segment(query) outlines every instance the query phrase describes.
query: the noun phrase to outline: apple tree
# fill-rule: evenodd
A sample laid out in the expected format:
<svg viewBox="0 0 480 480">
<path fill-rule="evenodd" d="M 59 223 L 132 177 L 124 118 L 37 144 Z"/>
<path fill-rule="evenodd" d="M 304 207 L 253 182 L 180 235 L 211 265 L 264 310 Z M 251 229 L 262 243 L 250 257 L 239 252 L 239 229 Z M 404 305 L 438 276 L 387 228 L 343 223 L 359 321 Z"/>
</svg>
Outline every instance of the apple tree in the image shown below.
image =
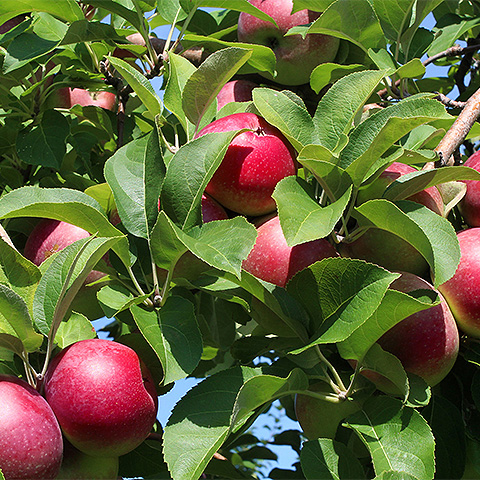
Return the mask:
<svg viewBox="0 0 480 480">
<path fill-rule="evenodd" d="M 0 5 L 0 404 L 14 407 L 0 411 L 0 478 L 19 478 L 27 447 L 14 435 L 19 424 L 43 431 L 36 411 L 51 404 L 64 438 L 37 438 L 36 453 L 43 441 L 58 453 L 44 473 L 23 470 L 36 478 L 132 478 L 261 478 L 273 444 L 289 445 L 299 458 L 291 470 L 273 466 L 268 479 L 455 479 L 480 477 L 480 220 L 478 166 L 464 161 L 478 149 L 480 104 L 479 59 L 480 4 L 472 0 L 248 0 L 1 0 Z M 263 423 L 273 403 L 281 406 L 282 414 L 300 422 L 298 430 L 283 430 L 268 442 L 256 437 L 252 426 Z M 180 399 L 164 426 L 151 415 L 175 384 L 188 376 L 199 382 Z M 128 348 L 128 363 L 107 353 L 90 368 L 85 363 L 104 349 L 91 322 L 104 316 L 111 320 L 103 329 L 115 351 Z M 131 418 L 142 418 L 126 431 L 120 414 L 132 407 Z M 17 398 L 30 397 L 15 421 Z M 93 422 L 81 426 L 61 420 L 71 406 L 70 420 Z M 460 240 L 466 230 L 471 240 L 465 248 Z M 119 417 L 109 431 L 102 421 Z M 426 75 L 433 64 L 443 76 Z M 131 447 L 117 449 L 119 435 Z M 76 392 L 57 391 L 57 382 Z M 115 445 L 102 454 L 102 444 Z M 68 357 L 68 367 L 57 368 Z"/>
</svg>

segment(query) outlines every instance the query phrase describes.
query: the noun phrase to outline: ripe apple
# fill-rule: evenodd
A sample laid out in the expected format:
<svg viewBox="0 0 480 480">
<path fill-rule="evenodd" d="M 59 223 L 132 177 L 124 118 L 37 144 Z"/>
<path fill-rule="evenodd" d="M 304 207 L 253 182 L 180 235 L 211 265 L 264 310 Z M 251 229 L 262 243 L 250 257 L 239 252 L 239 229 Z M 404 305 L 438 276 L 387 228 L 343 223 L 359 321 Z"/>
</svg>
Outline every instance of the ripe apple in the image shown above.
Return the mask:
<svg viewBox="0 0 480 480">
<path fill-rule="evenodd" d="M 95 457 L 86 454 L 73 447 L 66 439 L 64 442 L 64 453 L 60 471 L 55 480 L 109 480 L 116 479 L 118 475 L 119 465 L 119 461 L 118 457 Z"/>
<path fill-rule="evenodd" d="M 201 198 L 201 205 L 202 219 L 203 223 L 206 223 L 217 220 L 223 220 L 228 219 L 228 215 L 223 207 L 215 200 L 210 196 L 204 193 Z"/>
<path fill-rule="evenodd" d="M 8 375 L 0 375 L 0 468 L 6 480 L 25 480 L 54 479 L 58 473 L 62 459 L 63 447 L 62 434 L 56 418 L 51 408 L 42 396 L 26 382 L 16 377 Z"/>
<path fill-rule="evenodd" d="M 480 227 L 480 181 L 474 180 L 467 180 L 463 182 L 467 185 L 467 190 L 465 196 L 459 204 L 459 209 L 466 223 L 471 227 Z M 467 159 L 463 165 L 474 169 L 480 172 L 480 151 L 477 151 Z"/>
<path fill-rule="evenodd" d="M 61 221 L 50 219 L 42 219 L 34 228 L 27 239 L 24 250 L 24 256 L 36 265 L 39 265 L 50 256 L 76 241 L 90 236 L 90 233 L 80 227 Z M 106 275 L 101 272 L 92 270 L 85 280 L 85 284 L 92 283 Z M 109 261 L 106 255 L 104 260 Z"/>
<path fill-rule="evenodd" d="M 320 34 L 309 34 L 303 39 L 301 35 L 285 36 L 286 32 L 292 27 L 311 23 L 319 17 L 320 13 L 307 10 L 302 10 L 292 14 L 293 0 L 248 0 L 252 5 L 272 17 L 278 26 L 249 14 L 242 12 L 239 17 L 238 24 L 238 38 L 240 42 L 260 44 L 270 47 L 275 54 L 277 74 L 273 80 L 284 85 L 301 85 L 309 82 L 311 73 L 317 65 L 333 61 L 339 48 L 339 38 Z M 265 78 L 273 79 L 267 72 L 260 72 Z"/>
<path fill-rule="evenodd" d="M 217 109 L 220 110 L 224 106 L 229 103 L 234 102 L 246 102 L 252 100 L 252 90 L 259 85 L 251 81 L 243 79 L 238 79 L 227 82 L 220 91 L 217 96 Z"/>
<path fill-rule="evenodd" d="M 348 416 L 360 410 L 362 405 L 356 401 L 345 400 L 339 403 L 334 403 L 302 394 L 295 395 L 295 411 L 297 419 L 306 437 L 310 440 L 321 438 L 328 438 L 333 439 L 341 422 Z M 325 383 L 321 382 L 312 385 L 309 389 L 317 393 L 332 394 Z"/>
<path fill-rule="evenodd" d="M 480 296 L 478 290 L 480 283 L 480 227 L 475 227 L 459 232 L 457 236 L 460 246 L 461 256 L 459 265 L 453 277 L 446 282 L 439 286 L 439 291 L 443 294 L 449 305 L 460 329 L 464 332 L 473 337 L 480 338 Z"/>
<path fill-rule="evenodd" d="M 133 450 L 145 440 L 155 423 L 158 401 L 153 378 L 134 350 L 117 342 L 101 339 L 81 340 L 71 345 L 54 357 L 47 369 L 44 386 L 45 397 L 55 413 L 64 435 L 75 447 L 84 453 L 98 457 L 117 457 Z"/>
<path fill-rule="evenodd" d="M 80 88 L 75 88 L 63 87 L 52 93 L 51 98 L 49 98 L 49 105 L 59 108 L 64 108 L 68 109 L 77 104 L 81 106 L 96 106 L 113 111 L 116 105 L 116 96 L 114 93 L 106 91 L 97 91 L 93 92 Z"/>
<path fill-rule="evenodd" d="M 278 216 L 270 216 L 257 220 L 256 225 L 258 235 L 254 246 L 248 256 L 243 262 L 243 267 L 246 271 L 263 280 L 283 288 L 295 274 L 316 262 L 325 258 L 339 256 L 334 247 L 325 239 L 320 239 L 297 245 L 293 247 L 288 246 L 283 233 Z"/>
<path fill-rule="evenodd" d="M 198 133 L 197 137 L 214 132 L 224 132 L 239 129 L 250 129 L 235 137 L 229 146 L 221 164 L 206 187 L 205 192 L 213 197 L 223 206 L 240 214 L 258 216 L 273 212 L 276 207 L 272 194 L 277 183 L 285 177 L 296 174 L 295 153 L 292 147 L 278 129 L 269 124 L 261 117 L 252 113 L 236 113 L 216 120 L 205 127 Z"/>
<path fill-rule="evenodd" d="M 440 294 L 441 303 L 428 309 L 413 314 L 401 321 L 384 334 L 377 342 L 385 350 L 396 356 L 401 362 L 405 370 L 423 378 L 429 386 L 433 386 L 437 384 L 449 373 L 455 362 L 459 351 L 459 335 L 456 323 L 448 304 Z M 390 288 L 405 293 L 409 293 L 419 289 L 436 291 L 433 286 L 422 278 L 404 271 L 401 276 L 392 283 Z M 389 385 L 379 378 L 379 374 L 370 375 L 367 370 L 364 375 L 373 380 L 377 379 L 384 385 Z"/>
</svg>

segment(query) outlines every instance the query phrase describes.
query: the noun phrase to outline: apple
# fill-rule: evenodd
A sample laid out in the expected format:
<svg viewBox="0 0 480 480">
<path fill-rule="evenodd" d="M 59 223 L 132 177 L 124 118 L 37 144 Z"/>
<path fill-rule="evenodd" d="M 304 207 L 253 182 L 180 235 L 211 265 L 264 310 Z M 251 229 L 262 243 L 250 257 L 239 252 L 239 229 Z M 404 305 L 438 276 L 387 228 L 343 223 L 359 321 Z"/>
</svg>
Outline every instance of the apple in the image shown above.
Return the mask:
<svg viewBox="0 0 480 480">
<path fill-rule="evenodd" d="M 77 341 L 54 357 L 48 367 L 44 384 L 45 397 L 55 413 L 64 435 L 74 447 L 86 454 L 98 457 L 117 457 L 133 450 L 146 439 L 155 422 L 158 402 L 154 381 L 150 373 L 133 349 L 114 341 L 99 339 Z"/>
<path fill-rule="evenodd" d="M 439 286 L 439 290 L 444 296 L 450 307 L 460 329 L 467 334 L 476 338 L 480 338 L 480 298 L 478 287 L 480 284 L 480 227 L 474 227 L 457 233 L 461 254 L 459 265 L 453 277 L 446 282 Z"/>
<path fill-rule="evenodd" d="M 93 92 L 80 88 L 75 88 L 63 87 L 53 92 L 48 104 L 58 108 L 64 108 L 68 109 L 77 104 L 84 107 L 87 106 L 96 106 L 113 111 L 116 106 L 116 96 L 114 93 L 107 91 L 97 91 Z"/>
<path fill-rule="evenodd" d="M 314 263 L 325 258 L 339 256 L 334 247 L 325 239 L 320 239 L 289 247 L 285 239 L 278 216 L 269 216 L 256 221 L 258 235 L 254 246 L 242 265 L 245 270 L 258 278 L 281 287 L 285 286 L 294 275 Z"/>
<path fill-rule="evenodd" d="M 412 373 L 424 379 L 428 385 L 435 386 L 449 373 L 455 362 L 459 351 L 459 332 L 453 315 L 446 301 L 438 291 L 440 298 L 440 304 L 411 315 L 401 321 L 381 336 L 377 343 L 386 351 L 396 356 L 401 362 L 406 372 Z M 392 283 L 390 288 L 404 293 L 408 293 L 418 290 L 435 290 L 433 286 L 425 280 L 413 274 L 406 272 L 402 272 L 401 276 Z M 378 379 L 382 385 L 387 385 L 392 382 L 383 382 L 378 373 L 365 371 L 365 376 L 373 380 Z"/>
<path fill-rule="evenodd" d="M 315 67 L 320 64 L 333 61 L 336 56 L 339 46 L 339 39 L 335 37 L 321 34 L 309 34 L 303 39 L 301 35 L 285 36 L 289 29 L 295 26 L 308 24 L 314 21 L 319 17 L 320 13 L 307 10 L 301 10 L 292 14 L 293 0 L 248 0 L 251 4 L 274 19 L 277 25 L 243 12 L 239 16 L 237 33 L 239 42 L 260 44 L 271 48 L 275 54 L 277 75 L 272 79 L 282 85 L 301 85 L 309 82 L 311 73 Z M 259 72 L 263 76 L 272 80 L 271 75 L 266 72 Z"/>
<path fill-rule="evenodd" d="M 362 405 L 356 401 L 346 400 L 336 403 L 317 398 L 304 394 L 297 394 L 295 397 L 295 411 L 297 419 L 306 437 L 310 440 L 314 440 L 320 438 L 328 438 L 333 439 L 341 422 L 348 416 L 360 410 Z M 322 382 L 311 385 L 310 390 L 327 395 L 334 393 Z"/>
<path fill-rule="evenodd" d="M 212 132 L 223 132 L 241 129 L 249 129 L 239 134 L 232 140 L 220 165 L 207 185 L 205 192 L 213 197 L 224 207 L 240 214 L 255 216 L 263 215 L 274 211 L 276 207 L 272 194 L 277 183 L 282 179 L 296 173 L 295 153 L 293 148 L 279 130 L 266 122 L 262 117 L 252 113 L 236 113 L 216 120 L 205 127 L 195 137 L 199 137 Z"/>
<path fill-rule="evenodd" d="M 76 241 L 90 236 L 90 233 L 80 227 L 61 221 L 50 219 L 42 219 L 34 228 L 27 239 L 24 249 L 24 256 L 38 266 L 50 256 Z M 92 270 L 85 280 L 85 284 L 91 283 L 105 276 L 103 272 Z M 108 263 L 108 255 L 104 258 Z"/>
<path fill-rule="evenodd" d="M 109 480 L 116 479 L 118 475 L 119 465 L 119 461 L 118 457 L 95 457 L 84 453 L 78 450 L 65 440 L 64 443 L 64 453 L 60 471 L 55 480 Z"/>
<path fill-rule="evenodd" d="M 224 220 L 229 218 L 224 208 L 215 200 L 210 196 L 204 193 L 201 198 L 201 202 L 202 222 L 205 223 L 218 220 Z"/>
<path fill-rule="evenodd" d="M 157 55 L 161 55 L 163 51 L 166 43 L 166 40 L 151 36 L 150 35 L 149 40 L 151 45 L 155 51 Z M 128 35 L 126 38 L 131 44 L 145 47 L 146 45 L 145 41 L 142 35 L 139 32 Z M 138 57 L 131 51 L 117 47 L 112 54 L 115 57 L 123 59 L 134 58 Z"/>
<path fill-rule="evenodd" d="M 480 181 L 474 180 L 467 180 L 463 182 L 466 184 L 467 188 L 466 194 L 459 204 L 459 209 L 466 223 L 471 227 L 480 227 Z M 480 151 L 477 151 L 467 159 L 463 165 L 474 169 L 480 172 Z"/>
<path fill-rule="evenodd" d="M 251 81 L 243 79 L 238 79 L 227 82 L 220 91 L 217 96 L 217 109 L 220 110 L 224 106 L 229 103 L 234 102 L 246 102 L 252 100 L 252 90 L 259 85 Z"/>
<path fill-rule="evenodd" d="M 61 431 L 56 418 L 51 408 L 46 401 L 36 390 L 23 380 L 10 375 L 0 375 L 0 468 L 6 480 L 25 480 L 54 479 L 59 472 L 62 459 L 63 447 L 63 441 Z"/>
</svg>

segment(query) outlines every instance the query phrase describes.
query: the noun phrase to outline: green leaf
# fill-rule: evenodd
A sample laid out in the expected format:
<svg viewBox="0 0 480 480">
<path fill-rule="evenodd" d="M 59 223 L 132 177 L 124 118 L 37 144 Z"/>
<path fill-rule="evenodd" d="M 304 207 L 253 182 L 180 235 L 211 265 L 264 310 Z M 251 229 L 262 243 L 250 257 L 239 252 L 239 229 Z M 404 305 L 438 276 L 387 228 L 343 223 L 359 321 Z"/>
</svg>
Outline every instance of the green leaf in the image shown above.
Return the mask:
<svg viewBox="0 0 480 480">
<path fill-rule="evenodd" d="M 312 88 L 317 94 L 325 87 L 330 84 L 334 84 L 338 80 L 351 73 L 364 70 L 365 66 L 358 64 L 344 65 L 332 63 L 325 63 L 316 67 L 312 72 L 310 79 L 310 83 Z"/>
<path fill-rule="evenodd" d="M 194 4 L 196 8 L 229 8 L 227 9 L 240 12 L 244 12 L 254 16 L 262 20 L 273 22 L 273 19 L 268 15 L 253 5 L 247 0 L 238 0 L 225 2 L 225 0 L 186 0 L 193 6 Z"/>
<path fill-rule="evenodd" d="M 308 441 L 304 443 L 301 451 L 300 458 L 302 470 L 307 480 L 359 480 L 365 478 L 365 473 L 362 466 L 351 450 L 341 443 L 327 438 L 321 438 L 317 440 Z"/>
<path fill-rule="evenodd" d="M 230 47 L 212 53 L 189 78 L 186 83 L 183 91 L 182 100 L 183 111 L 192 124 L 198 127 L 203 116 L 216 97 L 222 87 L 239 69 L 248 59 L 253 52 L 243 48 Z"/>
<path fill-rule="evenodd" d="M 370 225 L 390 232 L 401 238 L 413 246 L 425 259 L 432 269 L 434 281 L 434 286 L 440 285 L 453 276 L 458 265 L 460 257 L 460 252 L 455 231 L 452 225 L 449 221 L 420 204 L 406 200 L 402 200 L 395 203 L 381 199 L 368 201 L 356 208 L 352 215 L 363 225 Z"/>
<path fill-rule="evenodd" d="M 385 39 L 378 19 L 370 3 L 366 0 L 356 0 L 354 3 L 349 0 L 337 0 L 330 5 L 323 13 L 307 30 L 308 33 L 321 33 L 341 38 L 350 41 L 366 52 L 371 48 L 377 48 L 385 46 Z M 294 27 L 288 31 L 289 35 L 301 30 L 301 27 Z"/>
<path fill-rule="evenodd" d="M 27 164 L 53 168 L 59 170 L 64 157 L 66 153 L 66 140 L 70 132 L 70 127 L 66 118 L 56 110 L 51 109 L 45 111 L 39 124 L 30 129 L 22 130 L 17 139 L 17 151 L 20 159 Z"/>
<path fill-rule="evenodd" d="M 148 311 L 138 306 L 132 306 L 130 310 L 142 334 L 158 356 L 164 370 L 164 383 L 167 384 L 186 377 L 191 373 L 199 363 L 202 353 L 202 339 L 196 318 L 193 304 L 181 296 L 170 296 L 160 310 Z"/>
<path fill-rule="evenodd" d="M 80 20 L 84 19 L 84 14 L 76 0 L 57 0 L 53 2 L 50 0 L 2 0 L 0 7 L 0 24 L 4 23 L 11 18 L 22 13 L 29 13 L 35 11 L 47 12 L 66 21 L 72 22 L 76 20 Z"/>
<path fill-rule="evenodd" d="M 430 480 L 434 478 L 435 466 L 434 452 L 435 442 L 431 430 L 424 418 L 414 409 L 404 406 L 400 400 L 385 396 L 379 396 L 367 400 L 363 406 L 363 410 L 348 417 L 347 424 L 362 440 L 371 453 L 376 476 L 385 471 L 398 470 L 423 480 Z"/>
<path fill-rule="evenodd" d="M 133 25 L 137 31 L 142 31 L 144 24 L 144 20 L 142 12 L 137 12 L 133 1 L 129 0 L 109 0 L 107 6 L 104 0 L 88 0 L 88 4 L 96 7 L 100 9 L 106 8 L 108 12 L 121 17 Z"/>
<path fill-rule="evenodd" d="M 182 146 L 174 156 L 168 166 L 161 197 L 161 207 L 173 221 L 184 229 L 201 223 L 201 197 L 207 184 L 220 164 L 233 138 L 237 135 L 240 131 L 231 131 L 206 134 Z"/>
<path fill-rule="evenodd" d="M 21 358 L 24 352 L 24 347 L 20 339 L 13 335 L 5 333 L 0 333 L 0 348 L 10 352 L 16 353 Z M 1 367 L 1 362 L 0 365 Z"/>
<path fill-rule="evenodd" d="M 260 114 L 265 120 L 279 129 L 298 152 L 304 146 L 314 142 L 315 136 L 315 130 L 313 121 L 305 106 L 294 99 L 288 94 L 271 89 L 258 87 L 253 90 L 253 101 Z"/>
<path fill-rule="evenodd" d="M 97 294 L 97 298 L 106 316 L 110 318 L 116 317 L 121 312 L 128 309 L 133 305 L 138 305 L 151 296 L 151 294 L 147 294 L 140 296 L 134 296 L 130 290 L 121 285 L 106 285 L 99 290 Z"/>
<path fill-rule="evenodd" d="M 87 42 L 93 42 L 105 40 L 122 41 L 124 38 L 118 35 L 112 25 L 96 21 L 91 21 L 84 19 L 75 22 L 71 24 L 62 40 L 61 44 L 66 45 Z"/>
<path fill-rule="evenodd" d="M 315 332 L 308 345 L 294 352 L 299 353 L 316 344 L 338 342 L 344 340 L 366 321 L 373 314 L 380 304 L 389 286 L 399 275 L 360 260 L 343 258 L 327 258 L 311 266 L 295 275 L 287 285 L 287 292 L 300 302 L 307 309 L 314 324 Z"/>
<path fill-rule="evenodd" d="M 118 71 L 138 96 L 139 98 L 153 118 L 157 115 L 161 115 L 163 109 L 161 101 L 149 80 L 128 63 L 122 59 L 110 56 L 109 61 Z"/>
<path fill-rule="evenodd" d="M 337 345 L 340 355 L 346 359 L 351 359 L 362 360 L 364 356 L 379 338 L 385 333 L 402 320 L 413 314 L 431 307 L 438 304 L 440 300 L 438 296 L 433 300 L 426 295 L 419 298 L 396 290 L 388 289 L 380 304 L 371 317 L 345 340 Z"/>
<path fill-rule="evenodd" d="M 414 58 L 407 63 L 403 65 L 395 72 L 398 78 L 420 78 L 424 75 L 426 70 L 425 67 L 419 58 Z"/>
<path fill-rule="evenodd" d="M 73 224 L 82 228 L 93 234 L 98 233 L 99 236 L 108 237 L 122 236 L 123 234 L 111 224 L 98 203 L 88 195 L 77 190 L 62 188 L 42 188 L 31 186 L 26 186 L 9 192 L 0 199 L 0 218 L 32 217 L 43 218 L 49 218 Z M 123 237 L 113 246 L 113 250 L 117 253 L 125 265 L 130 266 L 130 255 L 127 238 Z"/>
<path fill-rule="evenodd" d="M 132 141 L 121 148 L 111 157 L 107 160 L 104 171 L 105 177 L 112 190 L 119 215 L 125 228 L 134 235 L 143 238 L 148 239 L 158 216 L 158 203 L 161 187 L 165 173 L 165 166 L 156 129 L 148 135 Z"/>
<path fill-rule="evenodd" d="M 77 312 L 73 312 L 69 319 L 60 323 L 54 339 L 59 348 L 63 349 L 72 344 L 82 340 L 96 338 L 96 333 L 94 327 L 87 317 Z"/>
<path fill-rule="evenodd" d="M 407 473 L 403 471 L 383 471 L 380 475 L 376 476 L 374 480 L 420 480 L 414 476 Z"/>
<path fill-rule="evenodd" d="M 0 285 L 0 332 L 3 334 L 8 334 L 18 338 L 22 343 L 25 351 L 30 352 L 36 351 L 41 345 L 43 340 L 43 336 L 36 332 L 33 326 L 32 319 L 28 310 L 28 307 L 24 300 L 16 293 L 4 285 Z"/>
<path fill-rule="evenodd" d="M 314 121 L 320 144 L 333 152 L 339 144 L 343 136 L 347 134 L 351 128 L 354 118 L 372 94 L 380 82 L 387 72 L 373 70 L 352 73 L 338 80 L 327 92 L 322 98 L 317 107 L 314 117 Z"/>
<path fill-rule="evenodd" d="M 34 320 L 37 327 L 43 335 L 49 335 L 50 329 L 59 326 L 54 324 L 54 320 L 60 322 L 64 317 L 73 299 L 83 284 L 86 278 L 92 269 L 111 247 L 118 241 L 120 237 L 100 238 L 90 237 L 77 241 L 61 250 L 54 255 L 42 277 L 35 293 L 33 308 Z M 61 292 L 67 282 L 68 289 L 65 293 Z M 76 259 L 73 272 L 70 271 Z"/>
<path fill-rule="evenodd" d="M 351 186 L 339 200 L 322 208 L 313 197 L 313 188 L 299 177 L 291 176 L 283 179 L 278 183 L 272 195 L 276 202 L 283 232 L 288 245 L 293 246 L 328 236 L 333 230 L 343 213 L 350 199 L 351 193 Z"/>
<path fill-rule="evenodd" d="M 182 126 L 185 132 L 189 133 L 189 123 L 188 118 L 183 109 L 182 100 L 182 96 L 186 82 L 196 70 L 193 64 L 188 60 L 179 55 L 173 53 L 169 53 L 168 72 L 168 79 L 164 95 L 164 103 L 166 108 L 174 114 Z"/>
</svg>

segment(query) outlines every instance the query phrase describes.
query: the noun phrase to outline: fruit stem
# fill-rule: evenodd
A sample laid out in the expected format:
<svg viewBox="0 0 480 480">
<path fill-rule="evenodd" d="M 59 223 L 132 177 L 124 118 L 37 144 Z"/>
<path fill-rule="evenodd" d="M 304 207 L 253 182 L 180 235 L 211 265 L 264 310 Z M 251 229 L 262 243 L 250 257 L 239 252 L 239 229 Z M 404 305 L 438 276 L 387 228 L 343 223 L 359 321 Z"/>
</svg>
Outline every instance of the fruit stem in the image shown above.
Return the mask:
<svg viewBox="0 0 480 480">
<path fill-rule="evenodd" d="M 140 296 L 144 296 L 146 295 L 141 286 L 136 278 L 132 269 L 132 267 L 128 267 L 128 272 L 132 281 L 134 284 L 137 291 L 140 295 Z M 153 302 L 148 298 L 147 297 L 144 301 L 145 305 L 151 308 L 153 307 Z"/>
<path fill-rule="evenodd" d="M 325 365 L 332 374 L 336 383 L 337 388 L 344 392 L 348 390 L 347 389 L 344 384 L 340 376 L 337 371 L 324 355 L 321 350 L 318 344 L 314 346 L 317 355 L 320 359 Z"/>
</svg>

